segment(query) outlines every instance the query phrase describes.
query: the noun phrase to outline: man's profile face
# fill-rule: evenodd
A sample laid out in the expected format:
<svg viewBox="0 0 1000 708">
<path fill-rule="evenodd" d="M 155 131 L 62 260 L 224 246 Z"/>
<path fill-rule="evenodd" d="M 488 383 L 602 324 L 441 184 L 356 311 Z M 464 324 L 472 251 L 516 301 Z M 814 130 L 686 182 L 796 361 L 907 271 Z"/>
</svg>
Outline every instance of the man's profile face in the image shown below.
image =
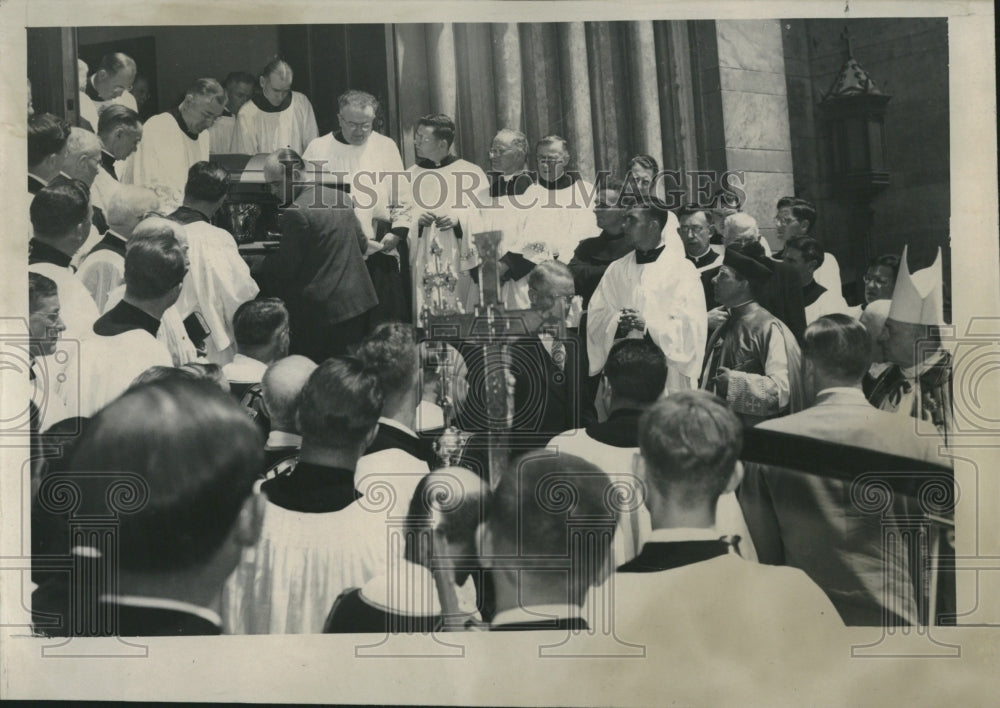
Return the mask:
<svg viewBox="0 0 1000 708">
<path fill-rule="evenodd" d="M 613 234 L 621 233 L 624 225 L 625 210 L 616 204 L 619 196 L 614 190 L 602 190 L 599 195 L 594 207 L 594 211 L 598 227 L 603 230 Z"/>
<path fill-rule="evenodd" d="M 866 303 L 870 303 L 879 299 L 891 299 L 895 284 L 895 277 L 891 268 L 884 266 L 877 265 L 868 269 L 864 277 Z"/>
<path fill-rule="evenodd" d="M 543 145 L 536 151 L 536 161 L 538 168 L 539 176 L 550 181 L 554 181 L 560 178 L 564 174 L 566 165 L 569 160 L 569 154 L 564 148 L 562 144 L 557 142 Z"/>
<path fill-rule="evenodd" d="M 214 98 L 208 97 L 195 97 L 191 102 L 191 111 L 194 116 L 193 122 L 189 125 L 189 129 L 193 132 L 197 134 L 209 129 L 222 114 L 224 110 L 224 105 Z"/>
<path fill-rule="evenodd" d="M 32 354 L 36 356 L 46 356 L 54 353 L 61 333 L 65 330 L 65 326 L 61 318 L 59 300 L 57 295 L 39 298 L 36 306 L 31 308 L 29 315 L 29 346 Z"/>
<path fill-rule="evenodd" d="M 653 229 L 657 226 L 656 222 L 650 218 L 647 210 L 639 207 L 632 207 L 625 213 L 624 227 L 624 231 L 633 246 L 639 248 L 647 248 L 648 244 L 646 243 L 649 239 Z"/>
<path fill-rule="evenodd" d="M 148 81 L 146 78 L 139 78 L 134 82 L 132 90 L 133 96 L 136 100 L 137 106 L 142 107 L 150 100 L 152 96 Z"/>
<path fill-rule="evenodd" d="M 570 303 L 575 294 L 573 281 L 560 278 L 549 277 L 541 281 L 537 287 L 529 287 L 529 298 L 532 304 L 532 309 L 542 314 L 543 323 L 550 324 L 558 323 L 565 316 L 569 309 Z"/>
<path fill-rule="evenodd" d="M 805 225 L 796 218 L 792 212 L 792 207 L 783 207 L 778 210 L 775 219 L 777 239 L 782 243 L 790 239 L 806 235 Z"/>
<path fill-rule="evenodd" d="M 131 90 L 135 77 L 135 73 L 134 69 L 124 68 L 113 75 L 109 75 L 103 70 L 99 70 L 95 76 L 94 84 L 97 91 L 103 100 L 109 100 L 119 97 L 127 90 Z"/>
<path fill-rule="evenodd" d="M 227 90 L 227 107 L 229 111 L 235 115 L 245 103 L 249 101 L 253 93 L 253 85 L 243 82 L 234 82 Z"/>
<path fill-rule="evenodd" d="M 711 230 L 708 219 L 704 212 L 699 211 L 685 216 L 680 219 L 679 232 L 687 255 L 693 257 L 701 256 L 708 250 L 711 236 Z"/>
<path fill-rule="evenodd" d="M 426 125 L 419 125 L 416 129 L 414 135 L 414 145 L 417 157 L 425 159 L 437 159 L 441 154 L 443 148 L 445 153 L 447 152 L 446 142 L 434 134 L 434 127 Z"/>
<path fill-rule="evenodd" d="M 714 291 L 715 300 L 727 306 L 738 304 L 733 300 L 739 297 L 742 281 L 731 267 L 723 265 L 712 280 Z"/>
<path fill-rule="evenodd" d="M 904 368 L 913 366 L 916 362 L 917 354 L 916 350 L 918 341 L 926 336 L 926 326 L 901 322 L 888 318 L 879 340 L 881 344 L 885 360 Z"/>
<path fill-rule="evenodd" d="M 279 106 L 286 100 L 291 93 L 291 86 L 293 82 L 293 76 L 292 72 L 275 71 L 265 77 L 261 77 L 260 82 L 262 93 L 266 100 L 274 106 Z"/>
<path fill-rule="evenodd" d="M 524 167 L 525 153 L 519 148 L 514 146 L 512 137 L 502 133 L 494 137 L 489 154 L 492 170 L 508 175 L 519 171 Z"/>
<path fill-rule="evenodd" d="M 344 138 L 351 144 L 358 146 L 363 145 L 372 133 L 375 117 L 375 110 L 373 106 L 369 105 L 362 107 L 349 104 L 341 109 L 338 117 Z"/>
<path fill-rule="evenodd" d="M 117 129 L 108 146 L 110 153 L 118 160 L 124 160 L 135 151 L 142 137 L 142 126 L 134 128 L 123 126 Z"/>
<path fill-rule="evenodd" d="M 815 268 L 813 263 L 805 261 L 800 250 L 792 248 L 786 248 L 783 257 L 784 262 L 794 267 L 800 278 L 803 285 L 806 285 L 813 280 L 813 275 Z"/>
</svg>

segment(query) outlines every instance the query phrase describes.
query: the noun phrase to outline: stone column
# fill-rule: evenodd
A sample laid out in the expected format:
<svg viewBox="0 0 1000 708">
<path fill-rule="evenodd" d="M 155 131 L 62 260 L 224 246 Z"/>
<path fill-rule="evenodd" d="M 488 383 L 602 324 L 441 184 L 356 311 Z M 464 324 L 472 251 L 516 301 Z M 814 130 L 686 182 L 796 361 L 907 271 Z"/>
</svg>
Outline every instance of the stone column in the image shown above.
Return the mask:
<svg viewBox="0 0 1000 708">
<path fill-rule="evenodd" d="M 656 45 L 652 21 L 637 21 L 627 23 L 627 50 L 631 60 L 630 83 L 632 102 L 634 137 L 634 143 L 640 151 L 652 155 L 660 164 L 663 160 L 657 70 L 656 64 L 653 60 L 656 56 Z"/>
<path fill-rule="evenodd" d="M 773 244 L 775 203 L 782 196 L 794 194 L 794 186 L 783 45 L 779 20 L 698 22 L 696 29 L 698 39 L 696 53 L 701 103 L 699 152 L 701 164 L 717 171 L 736 170 L 744 173 L 745 210 L 756 218 L 762 234 Z"/>
<path fill-rule="evenodd" d="M 592 181 L 595 176 L 595 164 L 592 121 L 586 34 L 584 22 L 559 23 L 560 62 L 562 74 L 564 117 L 571 149 L 573 162 L 583 178 Z"/>
<path fill-rule="evenodd" d="M 493 46 L 493 66 L 497 95 L 497 125 L 501 128 L 521 129 L 522 101 L 522 84 L 520 42 L 517 25 L 513 23 L 498 23 L 491 26 Z"/>
<path fill-rule="evenodd" d="M 457 111 L 457 80 L 454 30 L 452 23 L 435 23 L 426 25 L 426 33 L 428 60 L 432 98 L 432 111 L 446 114 L 455 119 Z"/>
</svg>

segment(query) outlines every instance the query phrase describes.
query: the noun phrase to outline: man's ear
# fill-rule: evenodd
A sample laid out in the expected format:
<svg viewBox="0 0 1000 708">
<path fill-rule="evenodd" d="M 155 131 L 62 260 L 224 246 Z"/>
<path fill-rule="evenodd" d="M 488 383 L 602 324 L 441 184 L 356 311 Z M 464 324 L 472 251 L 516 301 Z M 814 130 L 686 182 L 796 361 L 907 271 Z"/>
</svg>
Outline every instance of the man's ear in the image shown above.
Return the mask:
<svg viewBox="0 0 1000 708">
<path fill-rule="evenodd" d="M 725 494 L 735 491 L 741 482 L 744 476 L 744 468 L 742 462 L 736 461 L 728 482 L 722 493 Z"/>
<path fill-rule="evenodd" d="M 249 547 L 256 545 L 260 535 L 267 502 L 266 494 L 259 490 L 259 485 L 255 485 L 254 492 L 245 500 L 238 517 L 237 522 L 236 539 L 240 546 Z"/>
</svg>

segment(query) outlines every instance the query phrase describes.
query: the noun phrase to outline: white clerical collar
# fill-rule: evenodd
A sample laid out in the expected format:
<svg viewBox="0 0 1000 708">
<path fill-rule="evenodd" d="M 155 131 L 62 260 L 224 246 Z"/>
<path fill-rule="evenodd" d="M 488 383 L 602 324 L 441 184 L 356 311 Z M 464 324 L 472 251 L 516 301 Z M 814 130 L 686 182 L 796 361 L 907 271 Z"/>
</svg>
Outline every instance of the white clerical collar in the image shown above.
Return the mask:
<svg viewBox="0 0 1000 708">
<path fill-rule="evenodd" d="M 417 439 L 418 435 L 410 428 L 404 424 L 391 418 L 383 417 L 379 417 L 378 421 L 380 425 L 386 425 L 397 429 Z"/>
<path fill-rule="evenodd" d="M 501 611 L 495 615 L 491 624 L 495 626 L 509 624 L 533 623 L 544 621 L 551 621 L 561 619 L 576 619 L 582 617 L 582 610 L 578 605 L 562 604 L 541 604 L 513 608 Z"/>
<path fill-rule="evenodd" d="M 683 527 L 675 528 L 660 528 L 654 529 L 646 535 L 645 542 L 669 543 L 673 542 L 692 541 L 719 540 L 722 536 L 718 531 L 715 526 L 710 527 L 700 528 Z"/>
<path fill-rule="evenodd" d="M 265 448 L 301 447 L 302 438 L 300 435 L 284 431 L 272 429 L 269 433 L 265 446 Z"/>
<path fill-rule="evenodd" d="M 48 186 L 49 182 L 48 181 L 29 171 L 27 175 L 40 182 L 44 186 Z"/>
<path fill-rule="evenodd" d="M 817 398 L 825 394 L 836 395 L 846 395 L 857 398 L 863 401 L 867 402 L 867 400 L 862 389 L 854 387 L 833 386 L 835 387 L 831 387 L 825 388 L 817 392 L 816 396 Z"/>
<path fill-rule="evenodd" d="M 689 256 L 689 258 L 693 260 L 697 260 L 702 258 L 712 252 L 713 250 L 710 243 L 703 252 L 696 256 Z"/>
<path fill-rule="evenodd" d="M 109 235 L 122 241 L 127 243 L 128 239 L 124 236 L 113 230 L 109 228 L 105 233 Z"/>
<path fill-rule="evenodd" d="M 222 624 L 221 617 L 215 611 L 187 602 L 173 599 L 128 595 L 105 594 L 100 597 L 101 601 L 114 603 L 123 606 L 160 609 L 178 611 L 198 616 L 221 628 Z"/>
</svg>

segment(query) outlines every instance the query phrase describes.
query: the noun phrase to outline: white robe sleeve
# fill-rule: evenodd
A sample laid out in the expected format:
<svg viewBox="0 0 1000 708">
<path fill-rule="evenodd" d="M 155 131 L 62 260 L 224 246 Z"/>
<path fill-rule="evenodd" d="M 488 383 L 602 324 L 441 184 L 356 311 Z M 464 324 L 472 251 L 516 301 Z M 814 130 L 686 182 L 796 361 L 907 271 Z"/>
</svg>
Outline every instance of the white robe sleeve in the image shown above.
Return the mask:
<svg viewBox="0 0 1000 708">
<path fill-rule="evenodd" d="M 252 104 L 248 104 L 245 108 L 240 110 L 236 117 L 232 135 L 231 144 L 234 153 L 242 154 L 255 155 L 259 152 L 252 124 L 253 116 L 259 111 Z"/>
<path fill-rule="evenodd" d="M 623 265 L 617 262 L 610 265 L 598 285 L 589 303 L 587 319 L 587 343 L 590 368 L 589 375 L 594 376 L 601 372 L 607 359 L 608 354 L 614 342 L 619 322 L 621 309 L 626 306 L 628 300 L 621 297 L 620 281 L 622 277 Z"/>
<path fill-rule="evenodd" d="M 694 388 L 700 373 L 707 339 L 707 314 L 703 287 L 696 271 L 686 260 L 678 263 L 681 272 L 673 271 L 671 275 L 673 283 L 666 283 L 664 289 L 654 288 L 651 297 L 647 295 L 640 313 L 646 321 L 647 331 L 666 356 L 668 365 L 668 375 L 667 390 Z M 668 257 L 665 252 L 660 258 Z"/>
</svg>

